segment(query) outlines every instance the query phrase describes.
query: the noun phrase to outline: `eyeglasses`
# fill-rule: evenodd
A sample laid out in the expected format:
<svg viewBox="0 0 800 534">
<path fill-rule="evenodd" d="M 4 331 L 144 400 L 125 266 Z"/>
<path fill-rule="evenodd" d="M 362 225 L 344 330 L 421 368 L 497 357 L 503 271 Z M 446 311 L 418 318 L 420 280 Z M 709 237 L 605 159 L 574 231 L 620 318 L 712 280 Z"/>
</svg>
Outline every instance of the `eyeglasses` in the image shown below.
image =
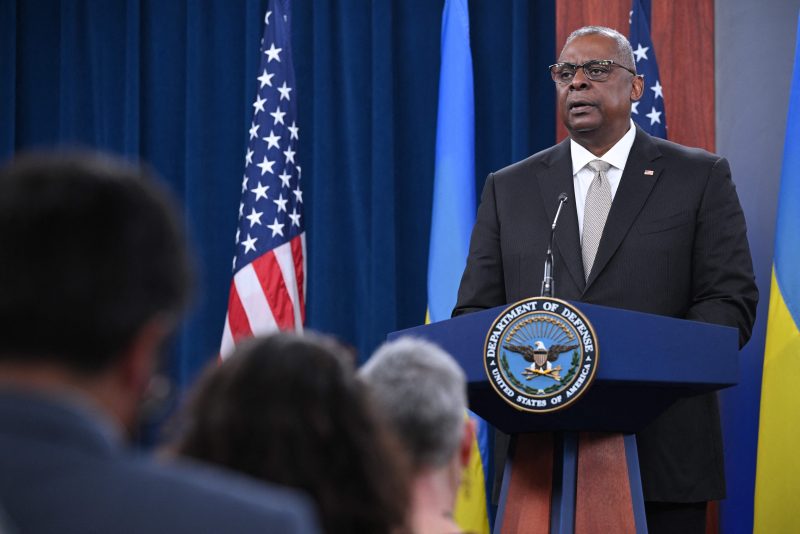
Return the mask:
<svg viewBox="0 0 800 534">
<path fill-rule="evenodd" d="M 620 67 L 637 77 L 637 72 L 611 60 L 592 60 L 580 65 L 564 62 L 553 64 L 549 68 L 553 81 L 560 84 L 568 84 L 572 82 L 579 68 L 581 67 L 587 79 L 597 82 L 602 82 L 608 79 L 612 71 L 613 67 Z"/>
</svg>

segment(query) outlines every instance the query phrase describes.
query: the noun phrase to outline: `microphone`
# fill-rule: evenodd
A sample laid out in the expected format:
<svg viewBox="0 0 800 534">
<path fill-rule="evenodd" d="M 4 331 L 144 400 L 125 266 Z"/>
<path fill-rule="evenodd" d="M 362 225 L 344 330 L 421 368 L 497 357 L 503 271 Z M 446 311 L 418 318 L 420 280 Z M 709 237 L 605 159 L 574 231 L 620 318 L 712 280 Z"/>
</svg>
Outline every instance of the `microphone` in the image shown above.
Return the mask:
<svg viewBox="0 0 800 534">
<path fill-rule="evenodd" d="M 553 255 L 552 251 L 553 247 L 555 231 L 558 219 L 562 208 L 568 198 L 567 193 L 563 192 L 558 196 L 558 207 L 552 224 L 544 268 L 544 274 L 541 289 L 541 297 L 554 297 L 553 263 Z"/>
</svg>

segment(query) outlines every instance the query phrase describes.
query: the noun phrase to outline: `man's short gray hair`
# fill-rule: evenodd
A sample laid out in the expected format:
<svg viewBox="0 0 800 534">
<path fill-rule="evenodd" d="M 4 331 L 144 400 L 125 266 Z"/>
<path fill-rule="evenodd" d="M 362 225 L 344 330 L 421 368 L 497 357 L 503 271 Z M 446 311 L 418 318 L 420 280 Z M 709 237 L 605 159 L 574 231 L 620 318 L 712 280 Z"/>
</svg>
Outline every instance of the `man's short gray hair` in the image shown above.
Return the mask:
<svg viewBox="0 0 800 534">
<path fill-rule="evenodd" d="M 574 31 L 567 37 L 564 48 L 572 41 L 577 38 L 589 35 L 599 34 L 604 35 L 616 41 L 617 45 L 617 57 L 613 58 L 594 58 L 597 59 L 612 59 L 629 68 L 636 71 L 636 64 L 630 42 L 623 34 L 611 28 L 600 26 L 585 26 Z"/>
<path fill-rule="evenodd" d="M 411 456 L 415 468 L 440 467 L 446 464 L 456 453 L 465 428 L 465 412 L 467 405 L 465 375 L 455 360 L 446 352 L 434 344 L 424 340 L 406 337 L 386 343 L 378 349 L 360 370 L 359 374 L 368 385 L 380 409 L 386 416 Z"/>
</svg>

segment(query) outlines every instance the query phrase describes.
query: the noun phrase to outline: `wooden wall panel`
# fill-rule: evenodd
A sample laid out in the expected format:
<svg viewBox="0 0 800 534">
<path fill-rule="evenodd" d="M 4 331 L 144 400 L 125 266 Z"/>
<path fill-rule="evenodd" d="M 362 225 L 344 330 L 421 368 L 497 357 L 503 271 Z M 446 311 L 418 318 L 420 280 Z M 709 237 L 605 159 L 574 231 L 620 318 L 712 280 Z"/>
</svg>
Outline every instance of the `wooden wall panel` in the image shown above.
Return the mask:
<svg viewBox="0 0 800 534">
<path fill-rule="evenodd" d="M 713 0 L 653 0 L 652 25 L 652 36 L 658 60 L 664 93 L 669 139 L 686 145 L 700 147 L 714 152 L 715 146 L 715 114 L 714 7 Z"/>
<path fill-rule="evenodd" d="M 590 0 L 586 1 L 564 0 L 556 0 L 556 49 L 559 53 L 567 36 L 577 28 L 587 25 L 600 25 L 610 27 L 617 30 L 626 35 L 628 34 L 628 23 L 631 0 Z"/>
<path fill-rule="evenodd" d="M 700 147 L 713 151 L 715 146 L 714 27 L 714 0 L 652 0 L 652 36 L 658 59 L 664 93 L 669 139 L 682 144 Z M 556 50 L 560 51 L 566 38 L 571 31 L 585 25 L 601 25 L 615 28 L 627 36 L 629 28 L 628 18 L 631 6 L 631 0 L 556 0 Z M 567 133 L 557 116 L 557 140 L 563 139 Z"/>
</svg>

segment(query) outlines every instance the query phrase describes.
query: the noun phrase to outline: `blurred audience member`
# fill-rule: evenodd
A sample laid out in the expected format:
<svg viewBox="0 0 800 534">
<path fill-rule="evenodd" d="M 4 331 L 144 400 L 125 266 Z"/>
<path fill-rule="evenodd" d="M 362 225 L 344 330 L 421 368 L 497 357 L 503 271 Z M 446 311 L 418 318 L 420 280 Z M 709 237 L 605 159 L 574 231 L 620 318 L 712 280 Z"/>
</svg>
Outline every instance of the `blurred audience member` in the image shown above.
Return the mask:
<svg viewBox="0 0 800 534">
<path fill-rule="evenodd" d="M 12 526 L 11 522 L 2 506 L 0 506 L 0 534 L 18 534 L 16 528 Z"/>
<path fill-rule="evenodd" d="M 126 431 L 136 426 L 139 408 L 163 342 L 175 326 L 187 301 L 190 269 L 175 209 L 145 170 L 97 154 L 36 154 L 20 158 L 0 170 L 0 431 L 0 499 L 11 523 L 22 533 L 246 533 L 315 531 L 309 503 L 291 491 L 273 489 L 207 468 L 183 466 L 164 467 L 125 450 L 122 441 Z"/>
<path fill-rule="evenodd" d="M 402 338 L 381 346 L 358 373 L 369 386 L 372 395 L 395 429 L 398 437 L 409 453 L 412 460 L 414 476 L 411 485 L 411 526 L 416 534 L 456 533 L 460 530 L 453 520 L 453 509 L 463 470 L 469 460 L 471 443 L 475 432 L 474 423 L 466 417 L 466 386 L 465 375 L 453 358 L 434 344 L 418 339 Z"/>
<path fill-rule="evenodd" d="M 407 483 L 401 461 L 406 458 L 368 404 L 363 385 L 356 379 L 350 354 L 332 340 L 317 336 L 282 333 L 246 341 L 218 367 L 211 368 L 200 384 L 189 406 L 181 436 L 175 448 L 178 453 L 242 472 L 264 480 L 305 490 L 316 500 L 324 531 L 328 533 L 387 533 L 403 531 L 408 510 Z"/>
</svg>

